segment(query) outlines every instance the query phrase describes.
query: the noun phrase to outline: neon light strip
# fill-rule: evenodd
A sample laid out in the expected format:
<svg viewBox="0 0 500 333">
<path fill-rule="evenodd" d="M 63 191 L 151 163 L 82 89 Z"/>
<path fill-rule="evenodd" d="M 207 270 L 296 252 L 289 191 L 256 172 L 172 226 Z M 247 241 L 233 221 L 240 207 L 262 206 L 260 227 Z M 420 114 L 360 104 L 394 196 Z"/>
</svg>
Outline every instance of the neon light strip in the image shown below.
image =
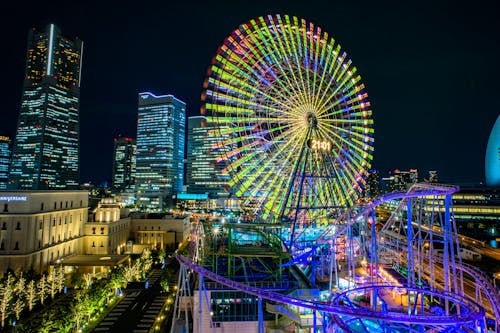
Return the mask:
<svg viewBox="0 0 500 333">
<path fill-rule="evenodd" d="M 53 48 L 54 28 L 54 24 L 50 24 L 49 43 L 48 51 L 47 70 L 46 74 L 49 75 L 51 75 L 52 71 L 52 58 Z"/>
<path fill-rule="evenodd" d="M 83 42 L 82 40 L 81 45 L 80 59 L 79 72 L 79 78 L 78 85 L 80 88 L 81 82 L 82 65 L 83 53 Z"/>
</svg>

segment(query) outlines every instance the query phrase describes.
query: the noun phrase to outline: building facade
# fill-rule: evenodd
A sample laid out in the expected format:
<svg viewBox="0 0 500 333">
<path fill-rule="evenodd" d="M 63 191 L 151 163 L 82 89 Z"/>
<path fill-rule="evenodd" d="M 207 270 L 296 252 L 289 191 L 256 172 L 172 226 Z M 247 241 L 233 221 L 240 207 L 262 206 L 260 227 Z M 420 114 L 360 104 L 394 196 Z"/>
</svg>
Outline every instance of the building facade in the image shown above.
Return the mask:
<svg viewBox="0 0 500 333">
<path fill-rule="evenodd" d="M 4 135 L 0 135 L 0 190 L 4 190 L 7 189 L 9 178 L 9 172 L 11 157 L 11 148 L 12 141 L 10 137 Z"/>
<path fill-rule="evenodd" d="M 217 123 L 213 122 L 210 117 L 200 116 L 188 117 L 188 120 L 186 178 L 187 192 L 191 194 L 207 194 L 212 198 L 227 196 L 229 192 L 229 176 L 225 171 L 226 165 L 225 161 L 219 158 L 222 153 L 216 149 L 220 141 L 225 141 L 230 139 L 230 135 L 223 135 Z M 220 135 L 214 135 L 216 131 Z"/>
<path fill-rule="evenodd" d="M 186 104 L 173 96 L 169 95 L 157 96 L 149 92 L 139 93 L 138 110 L 137 141 L 136 172 L 136 183 L 137 205 L 144 210 L 163 210 L 167 208 L 173 195 L 181 192 L 183 185 L 184 162 L 185 125 Z"/>
<path fill-rule="evenodd" d="M 85 243 L 85 254 L 123 254 L 126 250 L 126 245 L 129 238 L 130 228 L 130 218 L 120 218 L 120 205 L 112 198 L 103 198 L 94 212 L 89 217 L 89 221 L 84 225 Z"/>
<path fill-rule="evenodd" d="M 173 217 L 175 216 L 165 216 L 162 218 L 131 218 L 130 231 L 130 236 L 134 243 L 134 244 L 141 245 L 153 249 L 160 249 L 162 248 L 168 251 L 174 251 L 182 241 L 186 239 L 189 234 L 190 228 L 190 224 L 189 217 L 185 216 Z"/>
<path fill-rule="evenodd" d="M 27 271 L 31 269 L 38 273 L 47 271 L 50 265 L 57 260 L 73 254 L 82 253 L 83 228 L 88 218 L 88 191 L 37 191 L 33 192 L 21 191 L 0 192 L 0 272 L 4 272 L 9 269 L 16 271 Z"/>
<path fill-rule="evenodd" d="M 485 160 L 485 164 L 486 184 L 489 186 L 500 186 L 500 117 L 499 115 L 492 129 L 489 139 L 486 152 Z"/>
<path fill-rule="evenodd" d="M 79 100 L 80 80 L 83 43 L 80 39 L 70 39 L 62 36 L 59 29 L 51 23 L 43 30 L 31 30 L 29 34 L 26 67 L 20 113 L 18 121 L 17 132 L 13 147 L 13 155 L 10 173 L 10 180 L 9 189 L 76 189 L 79 182 Z"/>
<path fill-rule="evenodd" d="M 113 171 L 112 176 L 112 190 L 115 192 L 120 193 L 128 189 L 134 188 L 135 184 L 136 153 L 136 140 L 131 138 L 119 136 L 120 137 L 114 139 Z"/>
</svg>

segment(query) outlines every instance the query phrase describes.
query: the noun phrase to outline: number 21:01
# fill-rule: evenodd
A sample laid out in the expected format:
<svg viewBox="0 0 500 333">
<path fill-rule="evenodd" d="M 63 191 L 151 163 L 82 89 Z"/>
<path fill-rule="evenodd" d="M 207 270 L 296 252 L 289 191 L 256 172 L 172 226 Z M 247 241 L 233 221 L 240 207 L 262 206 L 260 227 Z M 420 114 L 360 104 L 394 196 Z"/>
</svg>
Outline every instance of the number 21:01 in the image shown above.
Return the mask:
<svg viewBox="0 0 500 333">
<path fill-rule="evenodd" d="M 323 140 L 309 139 L 307 142 L 308 147 L 313 150 L 318 150 L 331 151 L 332 147 L 332 143 L 329 141 Z"/>
</svg>

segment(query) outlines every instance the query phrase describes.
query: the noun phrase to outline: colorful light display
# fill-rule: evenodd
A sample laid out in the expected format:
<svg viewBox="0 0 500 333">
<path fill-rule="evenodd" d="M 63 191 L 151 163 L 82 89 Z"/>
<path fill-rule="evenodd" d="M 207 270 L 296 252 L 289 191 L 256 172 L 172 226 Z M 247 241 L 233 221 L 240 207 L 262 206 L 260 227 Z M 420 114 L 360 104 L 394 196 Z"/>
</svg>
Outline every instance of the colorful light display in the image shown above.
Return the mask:
<svg viewBox="0 0 500 333">
<path fill-rule="evenodd" d="M 286 219 L 308 223 L 330 214 L 335 208 L 353 206 L 365 182 L 364 178 L 371 164 L 373 148 L 373 119 L 364 85 L 351 61 L 332 37 L 313 24 L 297 17 L 272 15 L 252 20 L 236 29 L 224 42 L 213 60 L 205 85 L 204 97 L 206 114 L 214 116 L 221 129 L 214 131 L 214 135 L 226 138 L 213 147 L 219 152 L 219 161 L 224 160 L 228 165 L 225 171 L 231 175 L 231 183 L 237 194 L 261 209 L 263 218 Z"/>
</svg>

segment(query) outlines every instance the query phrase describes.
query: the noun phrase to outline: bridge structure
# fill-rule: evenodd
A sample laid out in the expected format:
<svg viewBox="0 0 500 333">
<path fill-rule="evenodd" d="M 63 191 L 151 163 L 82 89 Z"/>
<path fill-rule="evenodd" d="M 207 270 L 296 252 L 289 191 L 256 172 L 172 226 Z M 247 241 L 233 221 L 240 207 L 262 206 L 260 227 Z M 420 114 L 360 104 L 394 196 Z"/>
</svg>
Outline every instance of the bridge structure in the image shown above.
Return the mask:
<svg viewBox="0 0 500 333">
<path fill-rule="evenodd" d="M 283 226 L 250 223 L 242 226 L 228 224 L 219 228 L 227 229 L 225 233 L 199 222 L 194 223 L 189 243 L 176 253 L 181 266 L 172 333 L 181 328 L 194 332 L 206 332 L 202 317 L 213 332 L 227 332 L 232 330 L 223 322 L 217 321 L 217 313 L 222 307 L 213 301 L 214 290 L 231 290 L 252 297 L 256 320 L 250 331 L 267 332 L 289 332 L 291 326 L 297 332 L 443 332 L 476 332 L 499 331 L 500 305 L 499 291 L 488 276 L 474 267 L 463 262 L 460 256 L 461 243 L 454 220 L 451 196 L 459 187 L 438 184 L 424 183 L 413 185 L 407 192 L 393 192 L 345 210 L 325 227 L 313 226 L 293 231 Z M 242 252 L 235 250 L 236 239 L 244 239 L 246 234 L 258 235 L 259 243 Z M 257 255 L 268 275 L 260 281 L 262 275 L 254 262 Z M 389 217 L 379 219 L 376 210 L 381 207 L 392 212 Z M 263 263 L 264 252 L 276 266 Z M 299 283 L 294 284 L 286 277 L 293 276 Z M 277 251 L 262 251 L 266 246 Z M 274 316 L 275 320 L 269 320 L 269 314 Z M 293 238 L 293 244 L 286 241 Z"/>
</svg>

